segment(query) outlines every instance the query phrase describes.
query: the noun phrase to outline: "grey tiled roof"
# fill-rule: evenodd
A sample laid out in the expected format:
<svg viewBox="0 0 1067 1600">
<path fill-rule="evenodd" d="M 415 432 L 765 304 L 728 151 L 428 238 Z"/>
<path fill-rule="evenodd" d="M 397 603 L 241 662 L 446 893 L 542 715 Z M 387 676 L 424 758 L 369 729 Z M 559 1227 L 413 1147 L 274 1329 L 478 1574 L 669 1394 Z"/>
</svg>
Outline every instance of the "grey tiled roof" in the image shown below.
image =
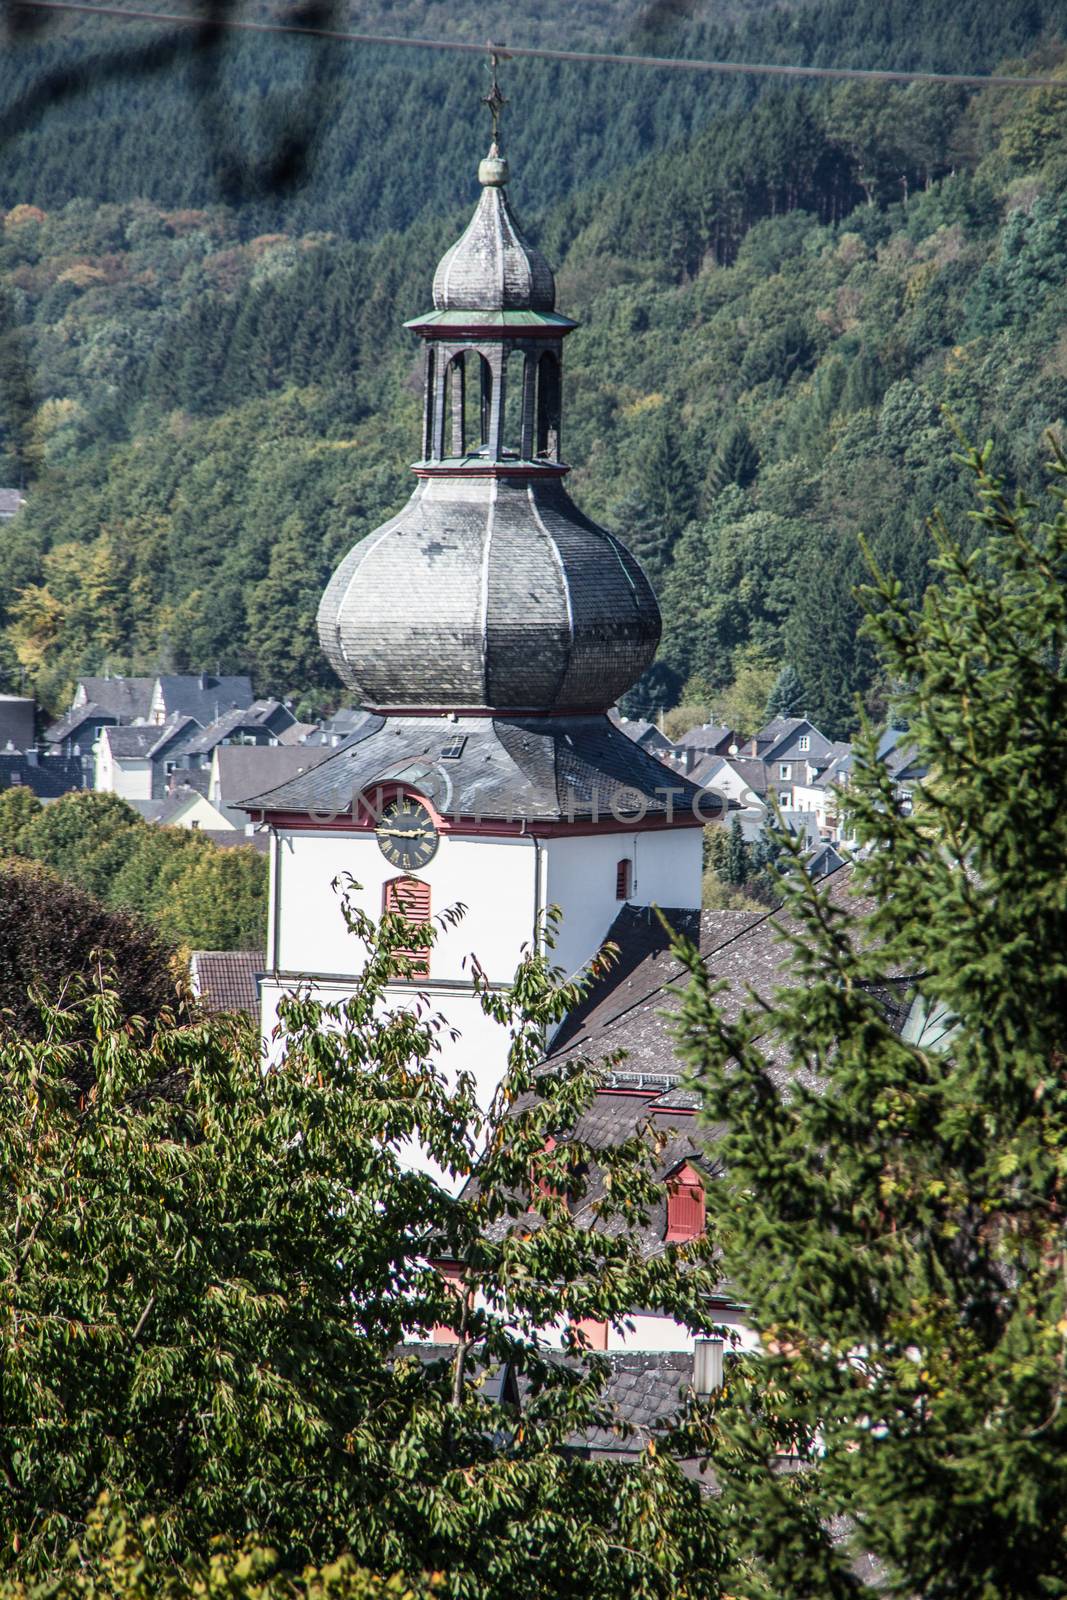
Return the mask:
<svg viewBox="0 0 1067 1600">
<path fill-rule="evenodd" d="M 660 918 L 664 916 L 671 928 L 697 944 L 706 957 L 763 919 L 761 910 L 702 911 L 672 910 L 661 912 L 656 908 L 627 906 L 619 912 L 604 942 L 616 945 L 618 953 L 607 972 L 592 985 L 581 1004 L 572 1011 L 554 1037 L 551 1052 L 556 1055 L 568 1042 L 603 1028 L 678 976 L 680 968 L 670 949 L 670 937 Z"/>
<path fill-rule="evenodd" d="M 670 789 L 676 811 L 691 803 L 695 790 L 685 779 L 626 738 L 605 716 L 547 718 L 371 718 L 341 750 L 329 752 L 313 769 L 245 801 L 250 809 L 341 814 L 349 808 L 353 796 L 390 780 L 407 782 L 449 816 L 506 817 L 549 820 L 591 815 L 594 807 L 606 819 L 613 799 L 619 810 L 633 808 L 638 796 L 650 815 L 665 813 Z M 455 759 L 444 754 L 448 750 L 460 751 Z"/>
<path fill-rule="evenodd" d="M 692 1383 L 693 1357 L 690 1351 L 607 1352 L 608 1375 L 603 1397 L 610 1424 L 573 1435 L 568 1441 L 570 1448 L 630 1454 L 642 1450 L 650 1440 L 666 1430 L 683 1407 L 685 1392 Z M 427 1365 L 452 1359 L 449 1345 L 411 1343 L 396 1348 L 396 1358 L 415 1357 Z M 529 1387 L 520 1375 L 518 1386 L 520 1409 Z M 566 1366 L 575 1365 L 574 1358 L 560 1353 L 551 1358 Z M 477 1370 L 479 1364 L 476 1350 L 471 1359 L 472 1370 Z"/>
<path fill-rule="evenodd" d="M 577 1026 L 560 1030 L 549 1051 L 548 1066 L 578 1055 L 597 1062 L 622 1051 L 622 1070 L 643 1074 L 666 1074 L 679 1071 L 670 1024 L 688 982 L 686 970 L 664 950 L 652 951 L 627 978 L 637 998 L 630 1004 L 615 1008 L 608 993 L 588 1016 L 577 1015 Z M 748 1000 L 749 989 L 764 1000 L 771 1000 L 776 987 L 794 982 L 789 965 L 787 948 L 779 934 L 790 925 L 785 910 L 756 913 L 746 925 L 732 930 L 720 924 L 711 923 L 707 948 L 702 931 L 701 946 L 705 965 L 713 977 L 729 985 L 718 1002 L 728 1019 L 736 1016 Z M 859 918 L 870 908 L 869 902 L 852 893 L 852 867 L 846 866 L 824 878 L 825 892 L 832 902 L 849 902 Z M 907 973 L 891 974 L 886 999 L 890 1011 L 899 1000 L 894 986 L 907 989 Z M 790 1071 L 790 1063 L 770 1061 L 775 1076 Z"/>
<path fill-rule="evenodd" d="M 114 757 L 152 759 L 158 758 L 177 741 L 199 726 L 193 717 L 179 716 L 161 726 L 152 724 L 115 725 L 102 729 L 102 737 L 106 739 Z"/>
<path fill-rule="evenodd" d="M 63 744 L 69 739 L 77 740 L 80 731 L 88 723 L 95 721 L 103 723 L 115 722 L 117 718 L 115 712 L 107 710 L 95 702 L 90 702 L 80 707 L 71 710 L 45 730 L 44 739 L 49 744 Z"/>
<path fill-rule="evenodd" d="M 0 789 L 19 786 L 27 788 L 40 799 L 51 799 L 84 786 L 84 776 L 79 758 L 48 755 L 30 759 L 33 753 L 0 751 Z"/>
<path fill-rule="evenodd" d="M 283 708 L 281 702 L 273 699 L 255 701 L 251 706 L 233 708 L 203 728 L 202 732 L 188 745 L 187 751 L 190 755 L 207 753 L 224 740 L 243 730 L 262 732 Z"/>
<path fill-rule="evenodd" d="M 177 714 L 192 715 L 203 726 L 236 707 L 247 707 L 253 700 L 251 680 L 247 675 L 237 675 L 183 674 L 179 675 L 159 675 L 158 681 L 168 719 Z"/>
<path fill-rule="evenodd" d="M 727 748 L 735 737 L 733 731 L 722 725 L 707 723 L 689 729 L 674 741 L 677 747 L 718 752 L 721 747 Z"/>
<path fill-rule="evenodd" d="M 247 804 L 249 797 L 272 785 L 286 787 L 302 781 L 329 753 L 313 747 L 301 746 L 260 746 L 228 745 L 219 747 L 215 753 L 220 789 L 220 804 L 226 807 L 240 807 Z"/>
<path fill-rule="evenodd" d="M 129 722 L 148 717 L 155 679 L 147 677 L 120 677 L 84 677 L 79 680 L 78 687 L 83 690 L 88 701 L 115 715 L 120 721 Z"/>
<path fill-rule="evenodd" d="M 190 971 L 194 990 L 204 1007 L 211 1012 L 242 1012 L 253 1018 L 259 1012 L 259 994 L 257 976 L 264 968 L 264 952 L 257 950 L 247 951 L 193 951 L 190 957 Z"/>
<path fill-rule="evenodd" d="M 0 488 L 0 516 L 6 519 L 12 517 L 26 502 L 26 497 L 21 490 L 13 488 Z"/>
<path fill-rule="evenodd" d="M 337 674 L 367 706 L 385 710 L 492 708 L 504 713 L 607 709 L 639 676 L 654 656 L 660 633 L 660 612 L 646 575 L 624 544 L 580 513 L 558 479 L 462 475 L 424 477 L 401 513 L 357 543 L 337 568 L 323 596 L 318 615 L 320 644 Z"/>
<path fill-rule="evenodd" d="M 551 313 L 555 304 L 555 286 L 552 272 L 543 254 L 526 240 L 510 206 L 504 185 L 507 180 L 507 164 L 495 158 L 495 148 L 479 170 L 482 193 L 473 218 L 459 240 L 448 250 L 436 269 L 433 284 L 433 301 L 436 310 L 529 310 Z"/>
</svg>

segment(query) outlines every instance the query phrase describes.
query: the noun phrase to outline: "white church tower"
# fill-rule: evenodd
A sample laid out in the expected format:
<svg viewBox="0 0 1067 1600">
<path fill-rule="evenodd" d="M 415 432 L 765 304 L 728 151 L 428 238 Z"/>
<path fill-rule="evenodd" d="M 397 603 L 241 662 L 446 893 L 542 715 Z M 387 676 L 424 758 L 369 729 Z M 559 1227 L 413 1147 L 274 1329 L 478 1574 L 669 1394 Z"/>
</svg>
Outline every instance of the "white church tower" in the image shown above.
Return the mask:
<svg viewBox="0 0 1067 1600">
<path fill-rule="evenodd" d="M 427 918 L 461 901 L 467 914 L 439 936 L 423 973 L 395 989 L 422 992 L 459 1032 L 454 1058 L 474 1073 L 486 1100 L 503 1073 L 505 1040 L 483 1017 L 471 984 L 471 953 L 492 982 L 507 985 L 552 905 L 563 914 L 555 960 L 572 974 L 597 951 L 622 904 L 700 907 L 702 829 L 699 790 L 631 742 L 606 713 L 652 661 L 660 634 L 659 607 L 644 571 L 619 539 L 585 518 L 566 494 L 561 446 L 562 346 L 576 324 L 555 311 L 555 282 L 547 260 L 524 238 L 507 198 L 508 169 L 494 142 L 478 173 L 482 193 L 471 223 L 435 271 L 432 311 L 408 324 L 425 343 L 425 408 L 414 494 L 399 514 L 352 546 L 324 592 L 319 614 L 321 645 L 339 677 L 369 713 L 359 732 L 322 763 L 248 805 L 271 830 L 270 923 L 262 1023 L 269 1038 L 279 997 L 300 982 L 313 982 L 323 1000 L 343 998 L 361 961 L 361 948 L 345 926 L 333 880 L 348 873 L 361 885 L 356 900 L 373 917 L 401 902 L 409 918 Z"/>
</svg>

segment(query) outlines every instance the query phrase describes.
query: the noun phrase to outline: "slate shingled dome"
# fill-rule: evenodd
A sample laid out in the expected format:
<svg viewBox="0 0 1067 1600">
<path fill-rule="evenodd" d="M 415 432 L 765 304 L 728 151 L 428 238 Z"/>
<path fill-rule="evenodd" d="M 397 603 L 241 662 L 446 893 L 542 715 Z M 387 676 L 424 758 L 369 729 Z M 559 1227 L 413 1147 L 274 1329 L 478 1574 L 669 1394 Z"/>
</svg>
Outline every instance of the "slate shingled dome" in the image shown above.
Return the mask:
<svg viewBox="0 0 1067 1600">
<path fill-rule="evenodd" d="M 478 173 L 483 187 L 481 199 L 468 228 L 440 261 L 433 280 L 433 300 L 436 310 L 530 310 L 550 313 L 555 307 L 555 284 L 551 269 L 543 254 L 526 240 L 508 202 L 506 191 L 507 165 L 495 152 L 495 145 Z"/>
<path fill-rule="evenodd" d="M 563 489 L 566 466 L 560 461 L 562 340 L 575 324 L 554 314 L 553 274 L 542 256 L 522 238 L 503 193 L 508 169 L 494 149 L 481 165 L 482 199 L 468 229 L 439 265 L 434 284 L 435 313 L 411 324 L 426 341 L 426 406 L 418 488 L 398 515 L 356 544 L 340 564 L 323 595 L 318 618 L 321 645 L 335 671 L 366 707 L 388 712 L 459 711 L 505 713 L 605 711 L 635 682 L 654 657 L 661 626 L 655 595 L 640 565 L 621 542 L 582 514 Z M 516 389 L 522 423 L 514 423 Z"/>
</svg>

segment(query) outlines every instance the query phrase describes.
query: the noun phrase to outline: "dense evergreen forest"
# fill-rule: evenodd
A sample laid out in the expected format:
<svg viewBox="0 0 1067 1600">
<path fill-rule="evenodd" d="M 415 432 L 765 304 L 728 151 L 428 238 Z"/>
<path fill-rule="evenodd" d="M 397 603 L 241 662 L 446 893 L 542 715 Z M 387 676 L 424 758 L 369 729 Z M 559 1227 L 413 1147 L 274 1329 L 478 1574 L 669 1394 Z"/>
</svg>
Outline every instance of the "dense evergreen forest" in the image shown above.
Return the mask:
<svg viewBox="0 0 1067 1600">
<path fill-rule="evenodd" d="M 583 323 L 568 345 L 565 435 L 575 497 L 634 544 L 659 586 L 666 627 L 659 661 L 632 704 L 651 710 L 683 700 L 744 711 L 787 662 L 799 677 L 807 710 L 832 734 L 853 726 L 857 695 L 878 711 L 887 691 L 861 638 L 853 589 L 864 573 L 858 531 L 912 594 L 927 582 L 929 506 L 960 510 L 944 407 L 967 436 L 994 435 L 1001 469 L 1022 486 L 1039 481 L 1043 430 L 1067 416 L 1067 54 L 1055 38 L 1059 6 L 977 0 L 934 18 L 917 5 L 825 2 L 790 7 L 740 6 L 712 28 L 692 6 L 578 8 L 585 21 L 611 11 L 626 47 L 738 57 L 972 71 L 1037 69 L 1064 76 L 1065 91 L 786 85 L 527 62 L 508 67 L 508 143 L 516 205 L 557 266 L 560 304 Z M 7 528 L 0 572 L 0 673 L 58 707 L 78 671 L 204 667 L 251 671 L 260 691 L 291 695 L 309 709 L 339 696 L 315 642 L 314 613 L 324 580 L 344 550 L 406 497 L 418 432 L 418 355 L 401 322 L 427 306 L 433 263 L 470 214 L 484 133 L 476 111 L 485 65 L 469 58 L 244 39 L 206 63 L 180 48 L 131 79 L 128 62 L 151 43 L 141 32 L 101 33 L 96 24 L 46 31 L 7 52 L 0 78 L 8 141 L 0 184 L 4 399 L 0 478 L 25 485 L 30 503 Z M 109 50 L 128 64 L 110 77 L 78 73 Z M 64 74 L 66 96 L 36 108 L 36 94 Z"/>
</svg>

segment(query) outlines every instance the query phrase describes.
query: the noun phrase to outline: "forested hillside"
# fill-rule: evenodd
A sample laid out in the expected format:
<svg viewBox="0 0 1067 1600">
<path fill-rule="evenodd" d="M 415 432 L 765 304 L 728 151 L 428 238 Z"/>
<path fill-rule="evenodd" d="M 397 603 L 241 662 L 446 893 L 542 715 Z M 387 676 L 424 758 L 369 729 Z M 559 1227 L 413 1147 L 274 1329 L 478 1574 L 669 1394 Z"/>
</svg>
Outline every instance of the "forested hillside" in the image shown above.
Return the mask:
<svg viewBox="0 0 1067 1600">
<path fill-rule="evenodd" d="M 988 70 L 1005 60 L 1064 75 L 1065 91 L 752 85 L 646 74 L 527 63 L 510 68 L 508 141 L 515 202 L 558 267 L 560 305 L 583 321 L 568 345 L 565 438 L 575 497 L 634 544 L 658 583 L 666 622 L 661 658 L 634 704 L 751 700 L 787 661 L 799 674 L 808 711 L 835 734 L 853 723 L 855 694 L 879 706 L 886 691 L 857 632 L 858 530 L 912 593 L 926 582 L 925 511 L 959 503 L 943 406 L 968 435 L 995 435 L 1002 469 L 1023 484 L 1038 478 L 1042 430 L 1067 416 L 1067 74 L 1052 7 L 976 5 L 915 30 L 909 7 L 758 7 L 715 33 L 697 19 L 656 38 L 717 54 Z M 400 323 L 427 306 L 434 262 L 468 216 L 484 134 L 475 110 L 484 67 L 464 59 L 350 51 L 316 107 L 328 120 L 286 189 L 269 187 L 267 167 L 220 162 L 188 63 L 132 87 L 117 81 L 47 112 L 7 149 L 0 268 L 6 295 L 5 371 L 26 377 L 6 387 L 2 478 L 26 484 L 30 504 L 7 529 L 0 569 L 4 675 L 58 706 L 78 670 L 202 667 L 252 671 L 258 689 L 324 705 L 340 694 L 318 652 L 312 620 L 324 580 L 345 548 L 405 498 L 418 432 L 418 353 Z M 292 113 L 301 46 L 274 41 L 232 49 L 219 89 L 255 124 L 264 70 L 280 121 Z M 75 29 L 6 63 L 6 100 L 93 48 L 88 31 Z"/>
</svg>

